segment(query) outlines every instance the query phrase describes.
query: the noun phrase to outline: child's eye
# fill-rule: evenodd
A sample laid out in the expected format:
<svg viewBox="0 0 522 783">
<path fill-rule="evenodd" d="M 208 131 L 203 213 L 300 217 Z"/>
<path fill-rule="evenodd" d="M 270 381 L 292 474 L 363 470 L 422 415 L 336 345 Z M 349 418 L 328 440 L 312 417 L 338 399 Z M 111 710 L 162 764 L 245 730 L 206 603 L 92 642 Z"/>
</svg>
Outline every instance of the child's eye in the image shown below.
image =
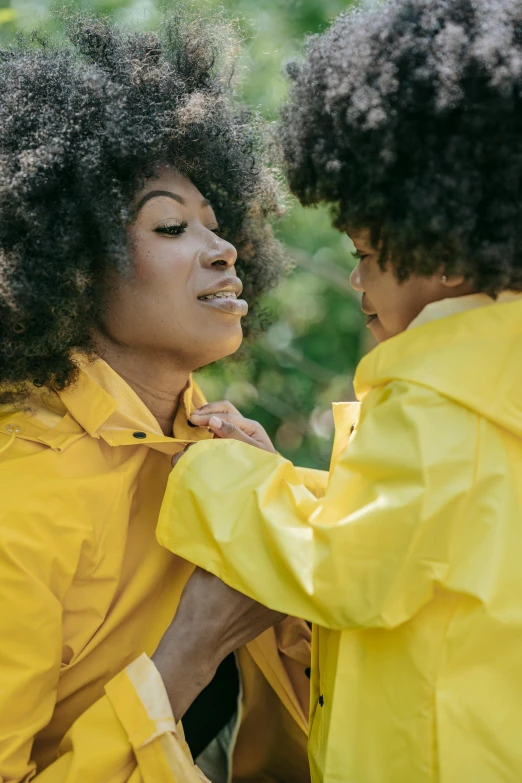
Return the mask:
<svg viewBox="0 0 522 783">
<path fill-rule="evenodd" d="M 185 221 L 181 223 L 171 224 L 166 224 L 158 226 L 153 230 L 157 233 L 164 234 L 168 236 L 177 237 L 183 234 L 188 225 Z"/>
</svg>

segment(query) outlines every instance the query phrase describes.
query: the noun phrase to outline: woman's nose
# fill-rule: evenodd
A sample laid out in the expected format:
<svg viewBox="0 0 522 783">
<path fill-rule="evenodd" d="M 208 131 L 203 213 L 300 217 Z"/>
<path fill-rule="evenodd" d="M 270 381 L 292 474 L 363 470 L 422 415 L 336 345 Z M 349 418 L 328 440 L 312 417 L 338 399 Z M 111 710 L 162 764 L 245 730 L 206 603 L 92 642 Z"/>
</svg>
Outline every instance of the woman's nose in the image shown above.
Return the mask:
<svg viewBox="0 0 522 783">
<path fill-rule="evenodd" d="M 360 291 L 361 293 L 364 289 L 362 285 L 360 270 L 360 266 L 358 263 L 352 272 L 350 276 L 350 283 L 352 287 L 355 291 Z"/>
<path fill-rule="evenodd" d="M 237 258 L 237 251 L 233 245 L 220 237 L 215 236 L 215 239 L 211 242 L 209 246 L 200 256 L 200 262 L 204 267 L 219 266 L 230 268 L 235 265 Z"/>
</svg>

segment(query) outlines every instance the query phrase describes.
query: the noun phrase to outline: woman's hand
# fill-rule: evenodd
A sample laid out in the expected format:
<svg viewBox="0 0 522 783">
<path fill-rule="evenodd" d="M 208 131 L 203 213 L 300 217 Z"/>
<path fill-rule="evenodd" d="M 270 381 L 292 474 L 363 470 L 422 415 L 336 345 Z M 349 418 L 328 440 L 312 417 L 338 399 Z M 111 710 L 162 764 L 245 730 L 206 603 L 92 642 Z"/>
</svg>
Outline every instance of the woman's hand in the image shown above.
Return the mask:
<svg viewBox="0 0 522 783">
<path fill-rule="evenodd" d="M 284 619 L 285 615 L 271 610 L 229 587 L 216 577 L 197 567 L 183 590 L 175 617 L 160 643 L 153 660 L 163 678 L 176 720 L 181 719 L 188 708 L 201 691 L 211 680 L 218 666 L 227 655 L 255 638 L 270 627 Z"/>
<path fill-rule="evenodd" d="M 207 427 L 219 438 L 235 439 L 273 453 L 277 453 L 265 430 L 258 422 L 246 418 L 227 400 L 206 404 L 191 414 L 190 419 L 193 423 L 199 426 Z"/>
</svg>

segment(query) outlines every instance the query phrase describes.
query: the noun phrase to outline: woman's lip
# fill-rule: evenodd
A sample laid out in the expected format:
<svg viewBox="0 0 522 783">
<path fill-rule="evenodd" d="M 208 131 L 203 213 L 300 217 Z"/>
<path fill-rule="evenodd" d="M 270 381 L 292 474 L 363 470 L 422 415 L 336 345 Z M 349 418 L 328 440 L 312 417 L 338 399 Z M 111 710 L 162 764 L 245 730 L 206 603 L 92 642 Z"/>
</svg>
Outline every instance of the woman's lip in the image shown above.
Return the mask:
<svg viewBox="0 0 522 783">
<path fill-rule="evenodd" d="M 248 311 L 248 304 L 244 299 L 227 298 L 222 297 L 210 300 L 197 299 L 202 305 L 212 307 L 222 312 L 242 317 L 247 315 Z"/>
</svg>

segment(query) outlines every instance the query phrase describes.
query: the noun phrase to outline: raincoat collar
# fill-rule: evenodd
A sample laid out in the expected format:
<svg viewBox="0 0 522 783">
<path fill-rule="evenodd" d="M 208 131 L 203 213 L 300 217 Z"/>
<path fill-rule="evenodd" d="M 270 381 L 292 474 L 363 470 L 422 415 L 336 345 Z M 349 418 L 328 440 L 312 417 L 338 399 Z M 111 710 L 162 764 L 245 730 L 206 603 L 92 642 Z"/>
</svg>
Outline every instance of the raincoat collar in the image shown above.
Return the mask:
<svg viewBox="0 0 522 783">
<path fill-rule="evenodd" d="M 506 291 L 499 294 L 496 300 L 486 294 L 480 293 L 453 298 L 449 298 L 431 303 L 424 307 L 420 314 L 410 324 L 407 330 L 438 320 L 442 318 L 501 303 L 506 303 L 516 301 L 522 299 L 522 294 L 511 291 Z"/>
<path fill-rule="evenodd" d="M 452 304 L 445 301 L 428 307 L 408 330 L 382 343 L 369 353 L 359 364 L 354 381 L 356 395 L 360 401 L 375 387 L 384 385 L 394 380 L 401 380 L 425 386 L 472 410 L 517 435 L 522 436 L 522 301 L 522 295 L 509 295 L 496 302 L 488 297 L 482 298 L 480 304 L 475 296 L 454 300 Z"/>
<path fill-rule="evenodd" d="M 2 411 L 0 429 L 8 433 L 14 432 L 18 438 L 41 442 L 60 452 L 85 435 L 105 440 L 111 446 L 131 445 L 136 446 L 140 444 L 172 455 L 183 449 L 186 444 L 213 437 L 210 431 L 190 426 L 188 418 L 193 410 L 205 402 L 204 397 L 191 378 L 184 391 L 174 425 L 172 436 L 165 436 L 155 418 L 131 387 L 102 359 L 91 361 L 78 358 L 79 376 L 73 384 L 57 394 L 39 389 L 38 398 L 32 400 L 35 409 L 30 412 Z"/>
<path fill-rule="evenodd" d="M 102 359 L 88 362 L 79 359 L 80 374 L 76 383 L 59 393 L 60 398 L 69 413 L 91 437 L 102 438 L 111 445 L 136 445 L 140 443 L 170 454 L 176 453 L 188 443 L 212 437 L 208 430 L 192 427 L 189 423 L 189 416 L 194 409 L 205 402 L 203 397 L 191 378 L 183 393 L 174 423 L 172 436 L 164 436 L 157 420 L 130 386 Z"/>
<path fill-rule="evenodd" d="M 90 376 L 88 367 L 81 369 L 78 377 L 74 384 L 57 393 L 65 408 L 88 435 L 94 437 L 98 436 L 100 429 L 118 408 L 118 401 L 110 395 L 106 389 Z"/>
</svg>

